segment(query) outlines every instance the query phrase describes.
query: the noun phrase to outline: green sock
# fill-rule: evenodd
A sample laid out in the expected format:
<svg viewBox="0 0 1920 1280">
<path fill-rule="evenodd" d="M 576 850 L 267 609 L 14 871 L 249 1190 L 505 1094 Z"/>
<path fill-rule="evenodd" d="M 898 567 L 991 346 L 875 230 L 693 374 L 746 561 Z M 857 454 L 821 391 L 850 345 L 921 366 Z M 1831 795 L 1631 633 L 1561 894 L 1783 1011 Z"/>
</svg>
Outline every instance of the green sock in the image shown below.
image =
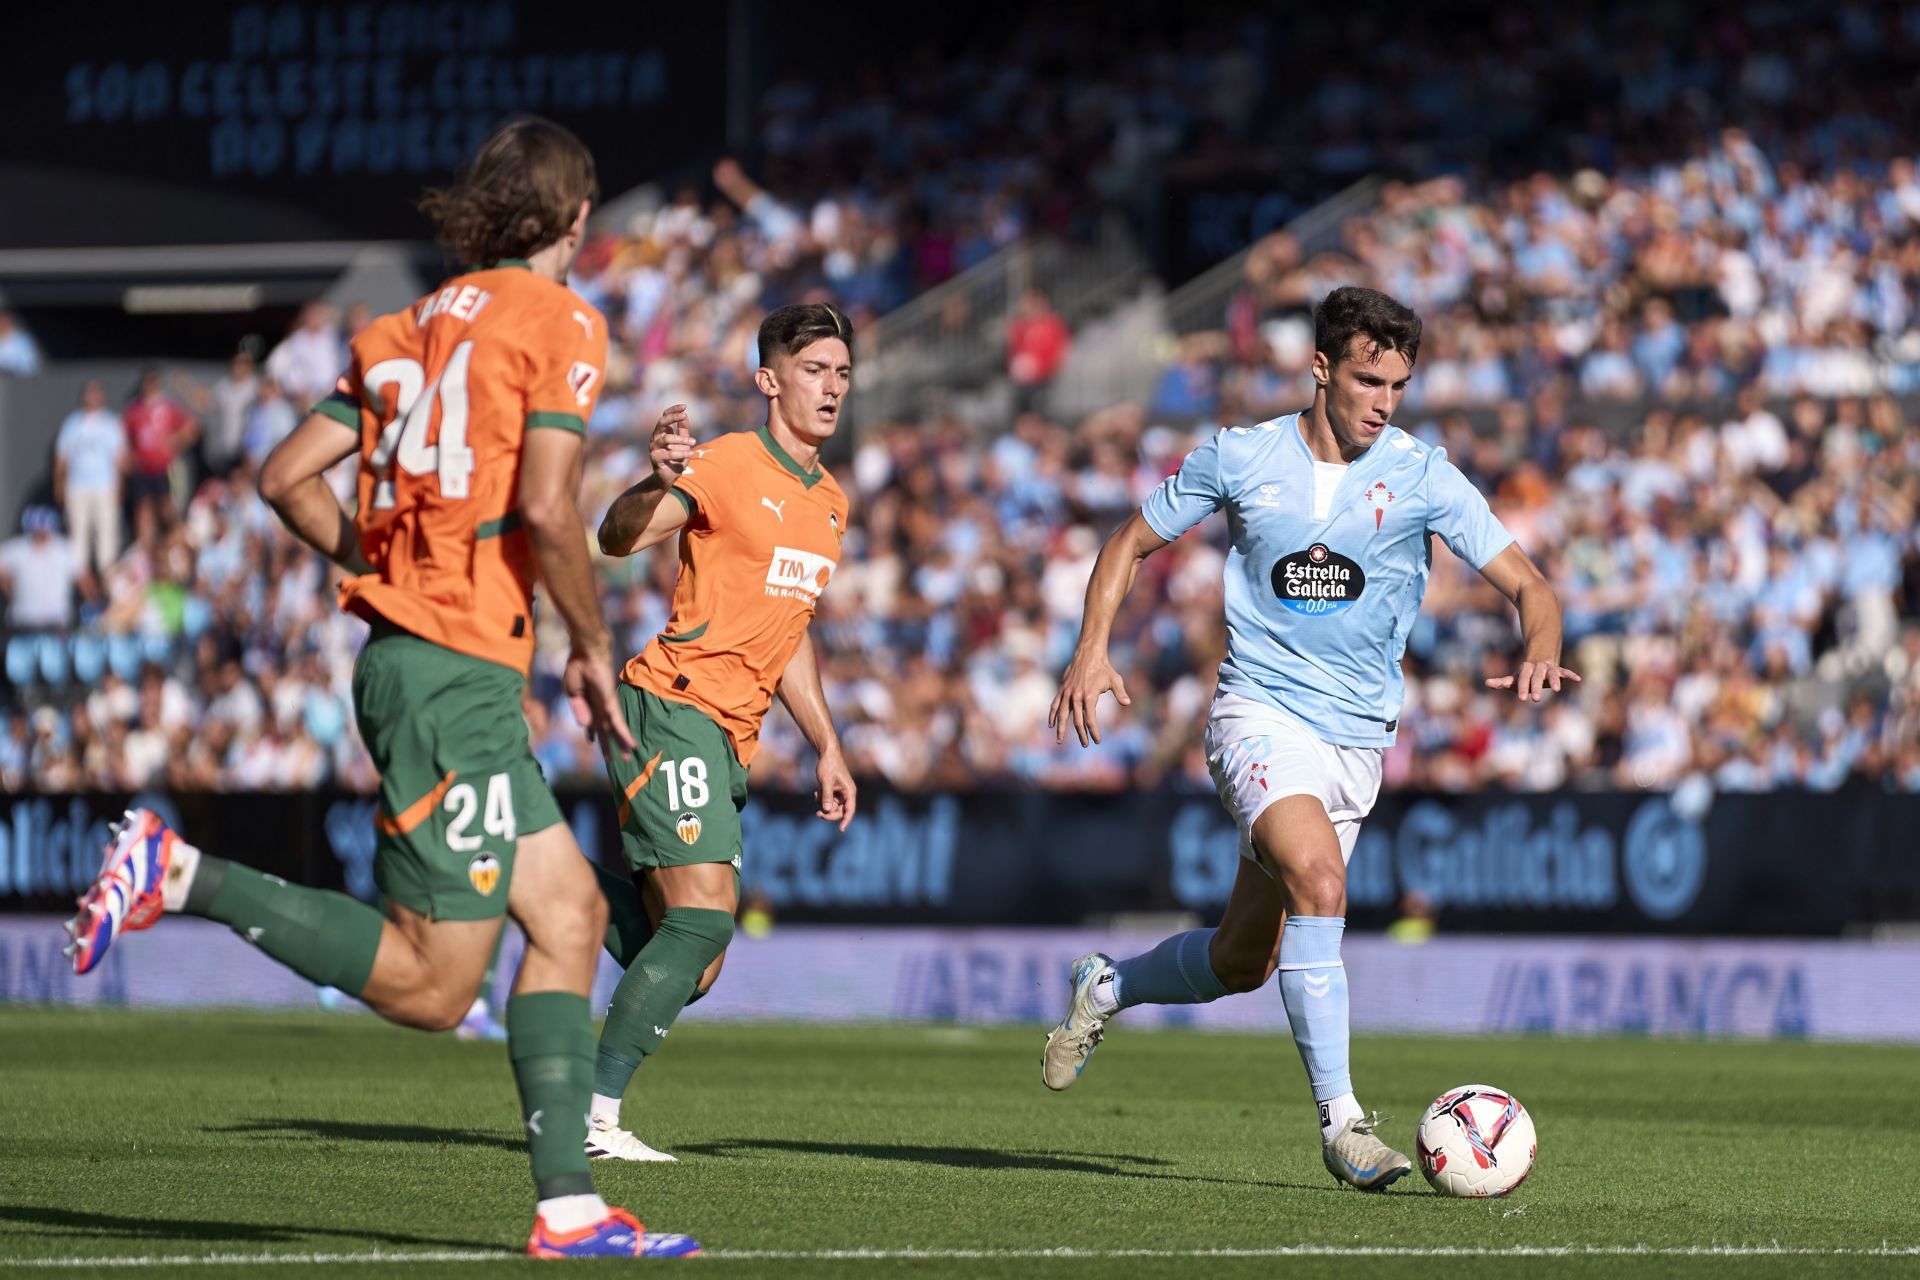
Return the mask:
<svg viewBox="0 0 1920 1280">
<path fill-rule="evenodd" d="M 595 864 L 594 870 L 602 894 L 608 904 L 609 921 L 605 938 L 605 948 L 623 969 L 630 968 L 652 937 L 654 932 L 638 887 L 628 877 L 611 872 Z"/>
<path fill-rule="evenodd" d="M 533 1174 L 539 1199 L 594 1193 L 593 1183 L 584 1146 L 593 1081 L 592 1059 L 594 1042 L 588 998 L 566 992 L 552 991 L 511 995 L 506 1006 L 509 1052 L 522 1104 Z"/>
<path fill-rule="evenodd" d="M 378 911 L 344 894 L 295 885 L 240 864 L 203 854 L 182 910 L 222 923 L 266 953 L 318 985 L 331 986 L 356 997 L 361 996 L 372 970 L 385 923 Z"/>
<path fill-rule="evenodd" d="M 724 951 L 732 936 L 734 924 L 731 914 L 713 909 L 670 908 L 663 913 L 660 926 L 617 985 L 605 1020 L 595 1067 L 593 1092 L 610 1097 L 622 1097 L 640 1063 L 657 1048 L 678 1014 L 688 1002 L 707 966 Z"/>
</svg>

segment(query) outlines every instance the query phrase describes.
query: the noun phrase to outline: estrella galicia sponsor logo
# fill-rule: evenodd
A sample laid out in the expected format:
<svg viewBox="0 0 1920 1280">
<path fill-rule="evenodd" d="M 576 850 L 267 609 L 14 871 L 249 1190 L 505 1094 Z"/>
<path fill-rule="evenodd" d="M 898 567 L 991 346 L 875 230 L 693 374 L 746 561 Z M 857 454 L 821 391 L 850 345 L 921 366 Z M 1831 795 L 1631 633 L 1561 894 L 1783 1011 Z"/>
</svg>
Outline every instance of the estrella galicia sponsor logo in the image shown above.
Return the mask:
<svg viewBox="0 0 1920 1280">
<path fill-rule="evenodd" d="M 1331 550 L 1323 543 L 1315 543 L 1304 550 L 1285 556 L 1274 565 L 1271 576 L 1273 589 L 1282 603 L 1295 612 L 1312 616 L 1324 615 L 1344 610 L 1360 598 L 1365 588 L 1365 575 L 1359 565 L 1351 559 Z"/>
<path fill-rule="evenodd" d="M 1647 800 L 1635 812 L 1627 826 L 1622 860 L 1626 886 L 1633 901 L 1652 920 L 1676 919 L 1694 905 L 1706 878 L 1707 849 L 1699 826 L 1678 814 L 1665 796 Z"/>
</svg>

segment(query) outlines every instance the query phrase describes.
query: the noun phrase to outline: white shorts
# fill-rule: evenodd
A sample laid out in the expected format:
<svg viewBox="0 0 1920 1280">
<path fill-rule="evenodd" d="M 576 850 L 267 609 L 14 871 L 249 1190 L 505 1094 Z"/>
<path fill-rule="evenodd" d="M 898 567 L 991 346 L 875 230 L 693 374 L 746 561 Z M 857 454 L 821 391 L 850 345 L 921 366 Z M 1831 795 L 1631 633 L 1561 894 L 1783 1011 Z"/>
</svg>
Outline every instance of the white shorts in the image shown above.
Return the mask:
<svg viewBox="0 0 1920 1280">
<path fill-rule="evenodd" d="M 1377 801 L 1382 776 L 1383 748 L 1333 745 L 1323 741 L 1303 724 L 1265 703 L 1224 692 L 1214 699 L 1205 731 L 1205 748 L 1210 771 L 1222 802 L 1241 830 L 1241 855 L 1261 865 L 1252 848 L 1251 830 L 1258 817 L 1272 803 L 1287 796 L 1312 795 L 1322 803 L 1339 839 L 1344 862 L 1351 859 L 1361 823 Z"/>
</svg>

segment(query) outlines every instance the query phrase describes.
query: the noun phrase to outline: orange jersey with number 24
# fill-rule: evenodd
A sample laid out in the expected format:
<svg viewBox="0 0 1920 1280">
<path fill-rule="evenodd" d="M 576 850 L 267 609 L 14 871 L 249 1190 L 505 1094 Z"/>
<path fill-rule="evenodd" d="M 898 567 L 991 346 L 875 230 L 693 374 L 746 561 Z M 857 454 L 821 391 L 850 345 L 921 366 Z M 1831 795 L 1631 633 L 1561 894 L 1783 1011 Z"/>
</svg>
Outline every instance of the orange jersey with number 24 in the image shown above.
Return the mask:
<svg viewBox="0 0 1920 1280">
<path fill-rule="evenodd" d="M 608 347 L 604 318 L 578 295 L 514 262 L 457 276 L 407 310 L 378 318 L 353 340 L 351 362 L 335 393 L 314 408 L 361 432 L 356 523 L 362 552 L 375 571 L 343 583 L 340 607 L 370 619 L 378 616 L 443 647 L 528 672 L 534 647 L 531 605 L 536 566 L 516 508 L 522 443 L 532 429 L 582 431 L 600 390 Z"/>
</svg>

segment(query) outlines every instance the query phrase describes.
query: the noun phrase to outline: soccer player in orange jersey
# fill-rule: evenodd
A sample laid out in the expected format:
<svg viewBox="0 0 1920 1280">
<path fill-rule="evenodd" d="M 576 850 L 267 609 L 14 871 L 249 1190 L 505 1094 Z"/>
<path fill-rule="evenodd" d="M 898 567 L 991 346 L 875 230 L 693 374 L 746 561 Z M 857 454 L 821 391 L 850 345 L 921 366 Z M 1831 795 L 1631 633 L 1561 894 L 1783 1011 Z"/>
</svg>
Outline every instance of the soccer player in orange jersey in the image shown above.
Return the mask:
<svg viewBox="0 0 1920 1280">
<path fill-rule="evenodd" d="M 700 1250 L 688 1237 L 653 1233 L 596 1195 L 583 1145 L 595 1049 L 588 1000 L 606 910 L 594 878 L 532 756 L 519 702 L 533 652 L 532 590 L 537 575 L 574 640 L 563 680 L 581 724 L 611 747 L 632 745 L 616 696 L 610 634 L 602 621 L 577 499 L 584 426 L 602 382 L 608 341 L 603 317 L 564 284 L 598 192 L 592 156 L 572 133 L 545 121 L 523 118 L 488 139 L 464 180 L 422 202 L 443 240 L 472 267 L 408 309 L 379 319 L 358 336 L 340 384 L 267 459 L 260 491 L 293 533 L 349 571 L 340 604 L 372 625 L 354 673 L 355 715 L 381 779 L 375 871 L 387 916 L 345 895 L 297 886 L 192 848 L 147 809 L 130 813 L 74 925 L 76 972 L 91 970 L 120 932 L 148 927 L 166 910 L 217 919 L 306 978 L 354 994 L 392 1021 L 432 1030 L 453 1028 L 472 1003 L 507 914 L 520 923 L 528 942 L 505 1018 L 539 1201 L 528 1253 L 538 1257 L 683 1256 Z M 322 477 L 331 466 L 359 453 L 358 510 L 349 518 Z"/>
<path fill-rule="evenodd" d="M 600 527 L 600 546 L 621 557 L 679 534 L 680 567 L 669 624 L 625 667 L 619 699 L 637 749 L 630 755 L 607 751 L 608 774 L 618 792 L 622 846 L 635 886 L 601 873 L 612 911 L 608 945 L 627 972 L 616 989 L 600 1043 L 587 1149 L 594 1157 L 670 1161 L 619 1125 L 620 1100 L 640 1062 L 656 1051 L 681 1009 L 711 977 L 732 936 L 742 852 L 740 813 L 763 718 L 777 695 L 818 754 L 818 815 L 844 830 L 854 814 L 857 795 L 828 712 L 808 625 L 837 564 L 848 515 L 847 498 L 819 463 L 820 449 L 837 428 L 850 386 L 852 332 L 846 317 L 829 304 L 783 306 L 766 317 L 759 331 L 758 387 L 768 402 L 767 424 L 695 447 L 684 406 L 674 405 L 659 418 L 650 443 L 651 474 L 616 499 Z"/>
</svg>

